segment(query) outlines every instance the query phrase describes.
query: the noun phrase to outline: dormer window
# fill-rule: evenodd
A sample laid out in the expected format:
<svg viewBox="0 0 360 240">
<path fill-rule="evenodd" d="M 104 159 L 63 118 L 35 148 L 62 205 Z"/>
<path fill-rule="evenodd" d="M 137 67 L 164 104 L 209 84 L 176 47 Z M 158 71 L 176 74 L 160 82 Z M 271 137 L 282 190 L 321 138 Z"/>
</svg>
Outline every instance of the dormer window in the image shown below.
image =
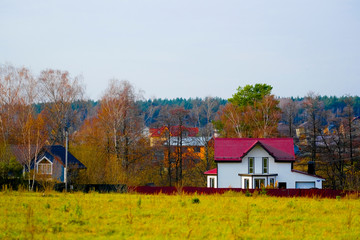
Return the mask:
<svg viewBox="0 0 360 240">
<path fill-rule="evenodd" d="M 38 162 L 37 165 L 37 173 L 40 174 L 52 174 L 52 163 L 46 158 L 44 158 Z"/>
<path fill-rule="evenodd" d="M 253 157 L 249 157 L 248 160 L 248 173 L 251 174 L 249 173 L 254 173 L 254 166 L 255 168 L 254 164 L 255 165 L 254 159 Z"/>
</svg>

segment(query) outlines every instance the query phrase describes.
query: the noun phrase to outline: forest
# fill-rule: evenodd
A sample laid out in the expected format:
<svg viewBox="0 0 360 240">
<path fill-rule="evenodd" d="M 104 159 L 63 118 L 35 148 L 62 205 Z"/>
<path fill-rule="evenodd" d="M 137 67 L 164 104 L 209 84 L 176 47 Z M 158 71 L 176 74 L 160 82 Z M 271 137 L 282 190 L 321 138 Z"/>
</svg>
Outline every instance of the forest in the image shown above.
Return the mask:
<svg viewBox="0 0 360 240">
<path fill-rule="evenodd" d="M 360 136 L 360 98 L 356 96 L 323 96 L 309 91 L 308 96 L 287 98 L 278 97 L 271 94 L 272 86 L 265 84 L 246 85 L 234 90 L 234 94 L 227 99 L 209 96 L 204 98 L 146 99 L 140 93 L 130 82 L 111 79 L 101 99 L 97 100 L 84 99 L 85 87 L 78 76 L 73 77 L 68 71 L 46 69 L 36 76 L 28 68 L 2 64 L 0 71 L 0 179 L 18 178 L 37 179 L 36 173 L 27 173 L 24 177 L 22 170 L 24 165 L 31 170 L 32 158 L 46 145 L 65 144 L 66 135 L 69 134 L 69 150 L 88 168 L 77 176 L 76 183 L 145 185 L 150 183 L 160 186 L 176 185 L 187 186 L 205 186 L 206 178 L 202 173 L 216 166 L 213 159 L 213 145 L 204 142 L 204 155 L 196 158 L 192 152 L 170 147 L 165 141 L 155 146 L 150 146 L 149 129 L 175 126 L 194 127 L 199 129 L 197 136 L 206 139 L 216 137 L 292 137 L 298 149 L 296 168 L 303 171 L 308 161 L 314 161 L 317 174 L 326 178 L 323 187 L 337 189 L 358 189 L 360 185 L 360 160 L 359 156 Z M 12 146 L 21 146 L 21 159 L 17 158 L 12 151 Z"/>
</svg>

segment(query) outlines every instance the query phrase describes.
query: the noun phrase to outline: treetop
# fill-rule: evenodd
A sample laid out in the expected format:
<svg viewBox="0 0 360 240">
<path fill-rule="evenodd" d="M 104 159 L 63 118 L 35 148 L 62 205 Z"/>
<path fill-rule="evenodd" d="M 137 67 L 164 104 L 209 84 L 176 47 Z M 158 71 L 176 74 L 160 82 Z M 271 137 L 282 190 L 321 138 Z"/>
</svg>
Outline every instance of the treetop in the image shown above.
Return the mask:
<svg viewBox="0 0 360 240">
<path fill-rule="evenodd" d="M 253 85 L 247 85 L 243 87 L 239 86 L 236 93 L 234 94 L 233 94 L 232 98 L 229 98 L 228 101 L 235 105 L 240 106 L 245 106 L 253 104 L 254 102 L 262 99 L 266 96 L 271 94 L 271 91 L 273 87 L 271 85 L 263 84 L 258 84 L 260 83 Z"/>
</svg>

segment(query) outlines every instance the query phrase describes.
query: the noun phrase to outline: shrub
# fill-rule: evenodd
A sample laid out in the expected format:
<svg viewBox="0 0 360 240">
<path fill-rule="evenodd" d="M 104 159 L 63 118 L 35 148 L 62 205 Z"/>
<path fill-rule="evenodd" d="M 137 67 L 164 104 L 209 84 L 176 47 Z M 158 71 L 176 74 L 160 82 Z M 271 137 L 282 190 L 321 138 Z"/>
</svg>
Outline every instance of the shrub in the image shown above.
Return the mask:
<svg viewBox="0 0 360 240">
<path fill-rule="evenodd" d="M 200 202 L 199 198 L 193 198 L 192 201 L 193 204 L 199 204 Z"/>
</svg>

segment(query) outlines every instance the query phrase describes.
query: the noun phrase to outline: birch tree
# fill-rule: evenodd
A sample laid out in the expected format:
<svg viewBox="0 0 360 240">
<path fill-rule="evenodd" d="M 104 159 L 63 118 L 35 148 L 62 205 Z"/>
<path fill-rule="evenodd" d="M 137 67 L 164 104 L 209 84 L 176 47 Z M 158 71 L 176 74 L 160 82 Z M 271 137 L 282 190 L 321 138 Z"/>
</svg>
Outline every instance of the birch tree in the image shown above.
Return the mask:
<svg viewBox="0 0 360 240">
<path fill-rule="evenodd" d="M 143 119 L 136 104 L 136 100 L 141 97 L 136 94 L 133 86 L 127 81 L 121 81 L 114 79 L 112 79 L 101 100 L 101 104 L 98 115 L 107 136 L 108 152 L 115 155 L 117 164 L 120 168 L 117 174 L 120 174 L 120 170 L 125 174 L 122 176 L 118 176 L 120 180 L 126 183 L 130 182 L 130 178 L 131 173 L 134 169 L 135 163 L 149 154 L 148 149 L 145 145 L 145 137 L 143 134 Z"/>
<path fill-rule="evenodd" d="M 1 68 L 0 86 L 1 96 L 0 100 L 1 112 L 1 130 L 3 138 L 3 141 L 16 145 L 16 149 L 20 156 L 20 160 L 27 170 L 30 172 L 31 168 L 34 168 L 34 164 L 32 160 L 37 158 L 37 155 L 46 141 L 47 134 L 44 130 L 44 122 L 41 116 L 37 116 L 35 112 L 34 105 L 38 100 L 38 82 L 28 69 L 24 68 L 18 68 L 8 65 Z M 29 190 L 33 190 L 33 183 L 31 186 L 30 181 L 35 179 L 35 168 L 31 175 L 28 176 L 29 184 Z"/>
<path fill-rule="evenodd" d="M 229 103 L 221 109 L 214 124 L 216 129 L 220 130 L 220 134 L 225 137 L 236 137 L 240 138 L 245 137 L 269 137 L 277 135 L 277 127 L 281 111 L 278 107 L 278 102 L 271 93 L 272 87 L 266 84 L 255 84 L 254 86 L 250 85 L 246 85 L 244 88 L 240 87 L 238 88 L 238 92 L 234 94 L 232 98 L 229 99 Z"/>
<path fill-rule="evenodd" d="M 83 98 L 84 88 L 81 81 L 82 77 L 81 76 L 73 77 L 70 76 L 69 72 L 58 70 L 49 69 L 41 72 L 39 79 L 39 81 L 41 92 L 40 98 L 45 104 L 45 111 L 50 129 L 50 139 L 52 143 L 58 143 L 63 144 L 65 140 L 65 132 L 72 129 L 75 117 L 71 107 L 72 103 Z"/>
</svg>

